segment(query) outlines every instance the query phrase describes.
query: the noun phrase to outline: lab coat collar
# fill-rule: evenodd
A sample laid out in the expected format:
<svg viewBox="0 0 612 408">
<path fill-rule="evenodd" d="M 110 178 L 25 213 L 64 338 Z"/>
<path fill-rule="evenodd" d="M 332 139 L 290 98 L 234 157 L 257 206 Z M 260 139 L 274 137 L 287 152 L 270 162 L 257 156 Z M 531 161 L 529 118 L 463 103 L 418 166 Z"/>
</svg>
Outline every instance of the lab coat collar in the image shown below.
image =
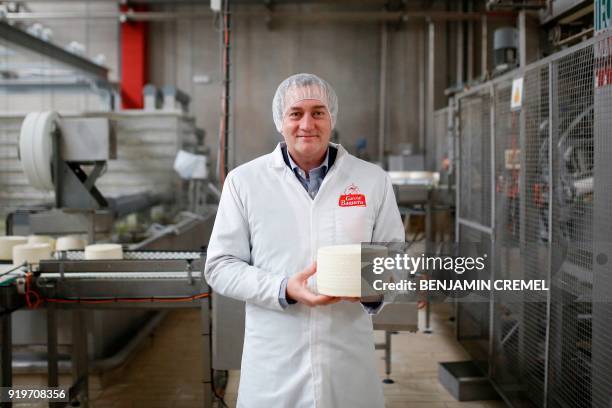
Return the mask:
<svg viewBox="0 0 612 408">
<path fill-rule="evenodd" d="M 282 150 L 283 147 L 287 147 L 285 142 L 280 142 L 272 153 L 272 159 L 270 162 L 270 167 L 282 169 L 282 168 L 287 167 L 283 157 Z M 330 141 L 329 145 L 337 149 L 337 153 L 335 161 L 336 166 L 340 160 L 345 156 L 346 150 L 339 144 L 331 143 Z"/>
</svg>

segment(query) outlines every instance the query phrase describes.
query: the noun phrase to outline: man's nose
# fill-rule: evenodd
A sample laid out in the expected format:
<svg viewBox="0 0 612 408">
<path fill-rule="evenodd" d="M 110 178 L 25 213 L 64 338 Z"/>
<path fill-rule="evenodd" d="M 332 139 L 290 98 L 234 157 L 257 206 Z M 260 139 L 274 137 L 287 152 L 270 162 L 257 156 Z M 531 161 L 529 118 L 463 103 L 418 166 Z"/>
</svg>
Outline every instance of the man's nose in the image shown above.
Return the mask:
<svg viewBox="0 0 612 408">
<path fill-rule="evenodd" d="M 303 130 L 309 130 L 314 128 L 314 120 L 310 115 L 306 114 L 307 115 L 304 115 L 300 121 L 300 128 Z"/>
</svg>

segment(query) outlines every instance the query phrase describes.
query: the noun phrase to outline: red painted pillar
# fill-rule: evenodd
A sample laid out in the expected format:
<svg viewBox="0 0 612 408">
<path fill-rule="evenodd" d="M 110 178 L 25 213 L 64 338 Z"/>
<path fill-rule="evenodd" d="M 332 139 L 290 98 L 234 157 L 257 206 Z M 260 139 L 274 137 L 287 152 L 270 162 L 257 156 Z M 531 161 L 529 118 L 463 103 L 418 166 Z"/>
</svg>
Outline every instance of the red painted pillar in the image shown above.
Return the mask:
<svg viewBox="0 0 612 408">
<path fill-rule="evenodd" d="M 126 21 L 121 23 L 121 96 L 123 109 L 142 109 L 144 102 L 142 91 L 144 86 L 148 82 L 147 63 L 147 48 L 148 26 L 146 22 Z M 142 11 L 146 11 L 146 7 L 131 7 L 135 12 Z M 121 6 L 121 11 L 124 12 L 128 10 L 126 6 Z"/>
</svg>

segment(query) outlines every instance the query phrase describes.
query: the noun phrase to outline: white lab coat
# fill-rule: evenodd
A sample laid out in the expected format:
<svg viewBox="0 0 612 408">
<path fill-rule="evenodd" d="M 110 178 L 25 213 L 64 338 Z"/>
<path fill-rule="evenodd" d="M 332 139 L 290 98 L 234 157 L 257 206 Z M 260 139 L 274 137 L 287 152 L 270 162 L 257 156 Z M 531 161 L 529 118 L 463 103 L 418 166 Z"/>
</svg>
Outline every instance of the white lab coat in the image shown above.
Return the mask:
<svg viewBox="0 0 612 408">
<path fill-rule="evenodd" d="M 275 151 L 236 168 L 227 175 L 208 249 L 205 271 L 207 281 L 214 291 L 223 295 L 246 301 L 245 335 L 238 400 L 238 407 L 253 408 L 343 408 L 372 408 L 385 406 L 375 357 L 372 321 L 360 303 L 342 302 L 327 306 L 311 308 L 301 304 L 292 304 L 283 310 L 278 299 L 282 280 L 309 266 L 316 258 L 317 249 L 322 246 L 365 242 L 404 241 L 404 232 L 389 176 L 377 166 L 350 155 L 339 145 L 336 159 L 313 201 L 283 159 L 279 143 Z M 366 206 L 339 206 L 339 199 L 352 184 L 366 197 Z M 314 288 L 314 276 L 309 283 Z"/>
</svg>

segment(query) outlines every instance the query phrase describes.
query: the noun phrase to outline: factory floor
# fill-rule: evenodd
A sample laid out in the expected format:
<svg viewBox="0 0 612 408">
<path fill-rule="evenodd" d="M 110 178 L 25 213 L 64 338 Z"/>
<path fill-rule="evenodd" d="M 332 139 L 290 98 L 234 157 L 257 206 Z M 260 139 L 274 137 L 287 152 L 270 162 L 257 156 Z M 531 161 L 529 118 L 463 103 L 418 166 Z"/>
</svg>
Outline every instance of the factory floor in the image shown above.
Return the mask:
<svg viewBox="0 0 612 408">
<path fill-rule="evenodd" d="M 433 305 L 431 319 L 432 334 L 419 333 L 399 333 L 392 336 L 392 357 L 391 378 L 395 383 L 383 385 L 386 408 L 505 408 L 505 403 L 498 401 L 458 402 L 438 383 L 438 362 L 459 361 L 470 360 L 469 356 L 454 338 L 453 323 L 449 321 L 452 311 L 452 305 Z M 229 407 L 235 407 L 239 380 L 239 371 L 230 372 L 230 377 L 225 401 Z M 380 357 L 378 369 L 382 380 L 384 376 L 384 350 L 378 350 L 376 354 Z M 425 328 L 425 312 L 421 310 L 419 316 L 419 328 Z M 376 342 L 384 342 L 384 332 L 376 330 L 375 335 Z"/>
<path fill-rule="evenodd" d="M 101 376 L 91 375 L 90 380 L 90 406 L 94 408 L 174 408 L 201 407 L 203 397 L 201 379 L 203 375 L 201 366 L 202 352 L 200 345 L 199 311 L 172 311 L 153 334 L 125 366 Z M 458 402 L 437 382 L 438 362 L 467 360 L 468 356 L 454 339 L 452 322 L 448 321 L 452 311 L 449 305 L 434 305 L 432 316 L 433 334 L 415 333 L 400 333 L 392 336 L 392 378 L 396 383 L 383 386 L 387 408 L 501 408 L 505 405 L 499 401 Z M 231 370 L 225 400 L 229 407 L 235 407 L 240 372 Z M 14 383 L 19 385 L 33 384 L 34 378 L 19 376 Z M 379 371 L 382 379 L 384 375 L 384 351 L 376 351 L 380 358 Z M 376 331 L 376 340 L 384 341 L 384 332 Z M 419 325 L 424 328 L 424 314 L 421 310 Z M 21 408 L 47 405 L 14 405 Z M 45 379 L 39 378 L 37 382 L 44 384 Z"/>
</svg>

